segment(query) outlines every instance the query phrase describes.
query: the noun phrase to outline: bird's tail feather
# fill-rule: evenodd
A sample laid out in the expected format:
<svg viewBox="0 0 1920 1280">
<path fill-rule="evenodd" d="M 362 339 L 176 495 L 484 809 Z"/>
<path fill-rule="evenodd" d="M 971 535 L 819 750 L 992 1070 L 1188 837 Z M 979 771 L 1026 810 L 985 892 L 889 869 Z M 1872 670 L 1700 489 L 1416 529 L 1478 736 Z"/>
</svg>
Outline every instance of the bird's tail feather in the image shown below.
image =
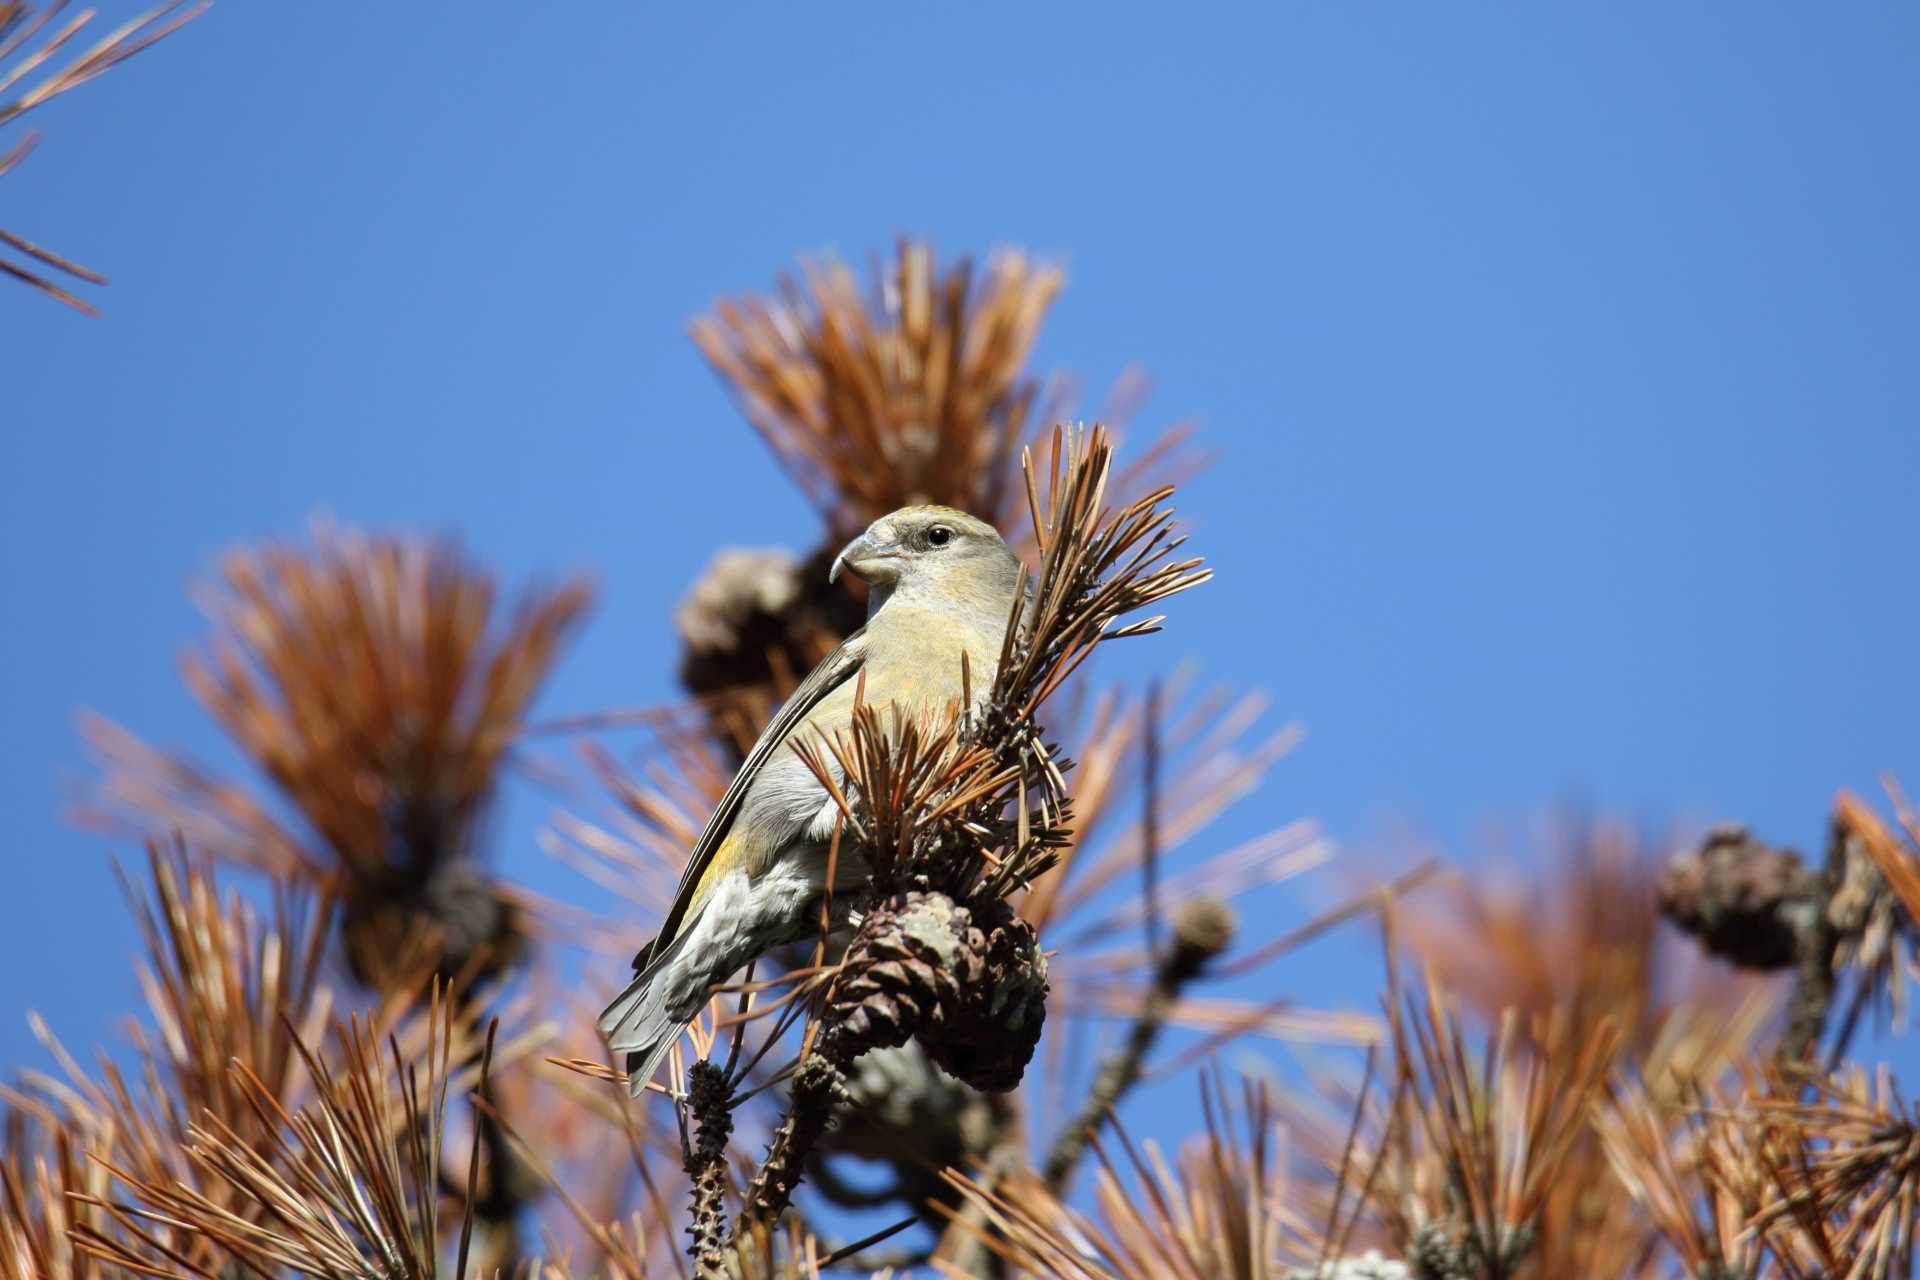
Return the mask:
<svg viewBox="0 0 1920 1280">
<path fill-rule="evenodd" d="M 597 1024 L 615 1054 L 625 1054 L 630 1095 L 641 1095 L 683 1030 L 687 1019 L 675 1017 L 668 1006 L 672 997 L 662 971 L 677 957 L 687 936 L 685 929 L 667 948 L 655 950 L 646 967 L 601 1014 Z"/>
</svg>

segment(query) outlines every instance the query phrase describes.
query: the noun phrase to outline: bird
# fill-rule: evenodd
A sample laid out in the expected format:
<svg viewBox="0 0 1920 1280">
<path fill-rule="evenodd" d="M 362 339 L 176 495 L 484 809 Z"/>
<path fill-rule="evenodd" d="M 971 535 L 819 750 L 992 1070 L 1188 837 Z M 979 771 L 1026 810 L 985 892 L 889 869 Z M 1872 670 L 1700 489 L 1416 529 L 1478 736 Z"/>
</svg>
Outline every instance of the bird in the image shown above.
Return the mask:
<svg viewBox="0 0 1920 1280">
<path fill-rule="evenodd" d="M 988 694 L 1022 578 L 1022 565 L 993 526 L 951 507 L 917 504 L 878 518 L 835 557 L 827 577 L 831 584 L 844 569 L 869 584 L 868 620 L 820 663 L 787 699 L 751 749 L 694 846 L 660 930 L 634 960 L 635 977 L 597 1020 L 612 1052 L 625 1056 L 630 1094 L 643 1092 L 670 1049 L 710 996 L 710 989 L 769 948 L 801 938 L 817 922 L 839 803 L 792 747 L 849 727 L 857 703 L 915 714 L 959 704 L 970 684 L 976 707 Z M 857 889 L 867 870 L 844 850 L 835 865 L 835 899 Z M 838 786 L 840 770 L 829 752 L 822 752 Z"/>
</svg>

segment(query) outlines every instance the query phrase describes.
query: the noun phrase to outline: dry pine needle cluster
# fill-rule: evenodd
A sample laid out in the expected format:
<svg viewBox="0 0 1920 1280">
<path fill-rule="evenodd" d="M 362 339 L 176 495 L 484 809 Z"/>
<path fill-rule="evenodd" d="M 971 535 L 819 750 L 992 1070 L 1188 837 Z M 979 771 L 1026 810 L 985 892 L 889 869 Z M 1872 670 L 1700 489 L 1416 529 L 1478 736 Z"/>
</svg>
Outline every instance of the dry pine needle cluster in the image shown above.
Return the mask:
<svg viewBox="0 0 1920 1280">
<path fill-rule="evenodd" d="M 1197 460 L 1178 426 L 1117 460 L 1117 431 L 1059 427 L 1064 379 L 1034 373 L 1028 359 L 1064 274 L 1017 252 L 976 267 L 905 240 L 867 276 L 832 260 L 697 319 L 692 336 L 779 465 L 819 511 L 797 550 L 723 552 L 675 613 L 683 702 L 536 720 L 539 692 L 585 618 L 590 591 L 576 579 L 507 596 L 453 541 L 316 526 L 309 540 L 236 551 L 202 594 L 212 634 L 186 661 L 186 685 L 251 768 L 230 778 L 97 716 L 84 723 L 101 774 L 76 807 L 88 825 L 146 845 L 145 874 L 125 876 L 145 1009 L 88 1065 L 36 1023 L 53 1069 L 21 1069 L 1 1094 L 0 1276 L 721 1276 L 773 1280 L 836 1274 L 1103 1279 L 1760 1280 L 1911 1275 L 1920 1209 L 1920 1122 L 1886 1066 L 1858 1057 L 1865 1027 L 1902 1028 L 1920 901 L 1920 826 L 1890 784 L 1892 818 L 1843 793 L 1819 865 L 1733 825 L 1693 842 L 1578 821 L 1528 847 L 1537 874 L 1447 873 L 1424 857 L 1284 931 L 1271 928 L 1271 887 L 1327 866 L 1332 850 L 1311 823 L 1285 822 L 1224 848 L 1212 828 L 1298 741 L 1257 692 L 1208 687 L 1172 664 L 1143 690 L 1101 681 L 1102 646 L 1159 630 L 1161 605 L 1205 580 L 1168 503 Z M 682 858 L 768 712 L 864 615 L 859 589 L 826 580 L 830 547 L 894 507 L 931 500 L 992 520 L 1030 569 L 996 665 L 963 674 L 968 696 L 931 715 L 863 704 L 846 731 L 797 744 L 840 810 L 834 849 L 873 870 L 850 909 L 720 986 L 669 1060 L 673 1088 L 629 1101 L 591 1023 L 604 983 L 667 904 Z M 199 6 L 167 5 L 87 45 L 88 15 L 0 3 L 0 129 L 180 27 Z M 508 786 L 559 798 L 541 844 L 619 906 L 608 912 L 540 896 L 500 877 L 489 815 Z M 1377 931 L 1385 993 L 1375 1012 L 1302 1007 L 1313 973 L 1286 960 L 1345 924 Z M 84 309 L 55 279 L 98 277 L 7 232 L 0 270 Z M 33 147 L 22 134 L 0 153 L 2 175 Z"/>
</svg>

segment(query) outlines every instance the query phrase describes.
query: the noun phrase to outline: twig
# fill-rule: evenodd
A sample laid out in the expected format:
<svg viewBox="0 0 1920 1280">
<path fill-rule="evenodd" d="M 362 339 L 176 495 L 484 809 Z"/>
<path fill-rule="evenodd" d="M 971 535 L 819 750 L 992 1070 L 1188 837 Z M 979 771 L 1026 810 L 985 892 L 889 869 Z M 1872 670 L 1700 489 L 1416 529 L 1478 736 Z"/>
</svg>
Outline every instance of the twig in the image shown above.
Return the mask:
<svg viewBox="0 0 1920 1280">
<path fill-rule="evenodd" d="M 1159 680 L 1150 683 L 1142 711 L 1143 721 L 1142 782 L 1143 790 L 1142 837 L 1142 864 L 1146 938 L 1149 954 L 1158 954 L 1161 948 L 1159 883 L 1160 827 L 1160 719 L 1161 689 Z"/>
<path fill-rule="evenodd" d="M 1831 825 L 1825 868 L 1813 889 L 1813 915 L 1801 936 L 1794 987 L 1788 1003 L 1786 1021 L 1774 1052 L 1775 1061 L 1782 1065 L 1796 1064 L 1809 1056 L 1821 1038 L 1836 988 L 1835 959 L 1840 937 L 1828 910 L 1830 894 L 1845 872 L 1849 834 L 1837 817 Z"/>
<path fill-rule="evenodd" d="M 475 1141 L 486 1153 L 489 1175 L 485 1194 L 478 1194 L 471 1178 L 464 1191 L 469 1211 L 496 1232 L 494 1258 L 501 1271 L 511 1274 L 520 1256 L 519 1223 L 523 1207 L 538 1194 L 538 1187 L 530 1187 L 523 1164 L 501 1125 L 502 1106 L 490 1079 L 483 1078 L 474 1095 L 486 1105 L 474 1108 Z"/>
<path fill-rule="evenodd" d="M 768 1155 L 750 1184 L 745 1197 L 746 1207 L 736 1228 L 736 1236 L 744 1235 L 756 1222 L 775 1223 L 788 1206 L 815 1145 L 831 1123 L 835 1107 L 845 1094 L 845 1069 L 819 1049 L 805 1056 L 795 1074 L 787 1115 L 776 1130 Z"/>
<path fill-rule="evenodd" d="M 688 1069 L 689 1105 L 697 1129 L 685 1168 L 691 1180 L 691 1220 L 688 1231 L 693 1240 L 688 1251 L 702 1280 L 725 1276 L 724 1259 L 726 1217 L 724 1199 L 728 1181 L 726 1153 L 733 1126 L 731 1089 L 724 1070 L 703 1059 Z"/>
<path fill-rule="evenodd" d="M 1044 1174 L 1048 1188 L 1061 1195 L 1095 1135 L 1124 1094 L 1140 1080 L 1144 1061 L 1187 985 L 1204 971 L 1208 961 L 1225 949 L 1233 928 L 1223 906 L 1207 898 L 1187 903 L 1175 925 L 1172 944 L 1160 955 L 1146 999 L 1121 1049 L 1103 1064 L 1079 1113 L 1058 1135 L 1047 1157 Z"/>
<path fill-rule="evenodd" d="M 464 1206 L 456 1260 L 455 1280 L 466 1280 L 475 1210 L 475 1200 L 471 1192 L 478 1179 L 478 1167 L 482 1146 L 482 1128 L 477 1116 L 469 1158 L 466 1201 Z M 497 1017 L 490 1021 L 481 1057 L 478 1095 L 487 1099 L 491 1078 L 491 1065 L 499 1022 Z M 497 1132 L 497 1125 L 489 1131 Z"/>
<path fill-rule="evenodd" d="M 874 1248 L 919 1221 L 918 1215 L 913 1215 L 814 1260 L 813 1266 L 821 1269 L 842 1264 L 866 1272 L 908 1268 L 924 1263 L 928 1255 L 924 1249 L 903 1247 L 882 1251 Z"/>
</svg>

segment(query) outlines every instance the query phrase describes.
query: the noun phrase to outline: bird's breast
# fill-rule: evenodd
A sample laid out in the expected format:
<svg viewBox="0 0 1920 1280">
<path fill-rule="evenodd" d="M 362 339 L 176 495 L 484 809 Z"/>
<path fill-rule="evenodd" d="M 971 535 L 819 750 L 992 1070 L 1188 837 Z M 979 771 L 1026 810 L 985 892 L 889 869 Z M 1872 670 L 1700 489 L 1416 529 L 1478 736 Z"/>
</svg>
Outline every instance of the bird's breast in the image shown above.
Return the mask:
<svg viewBox="0 0 1920 1280">
<path fill-rule="evenodd" d="M 797 742 L 815 747 L 838 784 L 842 773 L 830 750 L 821 741 L 849 728 L 858 700 L 879 710 L 893 704 L 908 714 L 940 713 L 958 702 L 967 683 L 977 702 L 990 689 L 1001 645 L 1001 630 L 938 608 L 915 607 L 896 600 L 869 625 L 861 673 L 834 688 L 766 760 L 745 795 L 732 832 L 716 858 L 758 877 L 805 834 L 830 798 L 817 776 L 793 749 Z M 963 682 L 962 653 L 966 655 L 968 676 Z M 720 874 L 710 869 L 703 882 Z"/>
</svg>

